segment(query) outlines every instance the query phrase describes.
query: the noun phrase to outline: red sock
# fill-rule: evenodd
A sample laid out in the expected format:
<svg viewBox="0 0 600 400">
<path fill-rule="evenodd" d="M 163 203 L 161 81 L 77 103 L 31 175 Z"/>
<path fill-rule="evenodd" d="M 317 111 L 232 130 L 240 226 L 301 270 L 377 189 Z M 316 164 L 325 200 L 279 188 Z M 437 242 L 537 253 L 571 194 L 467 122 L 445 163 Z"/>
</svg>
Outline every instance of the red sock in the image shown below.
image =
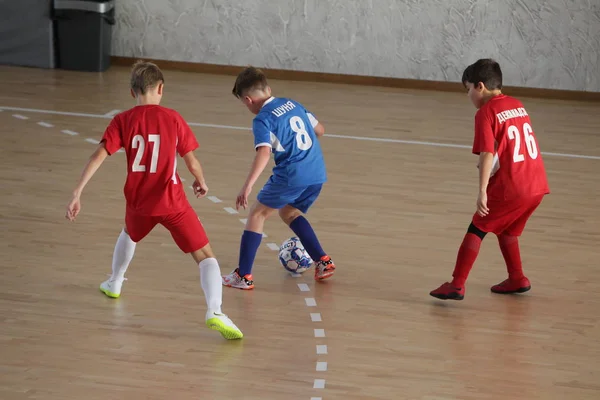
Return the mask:
<svg viewBox="0 0 600 400">
<path fill-rule="evenodd" d="M 504 234 L 498 236 L 498 242 L 506 264 L 510 280 L 518 280 L 523 278 L 524 276 L 522 269 L 522 264 L 519 246 L 518 237 Z"/>
<path fill-rule="evenodd" d="M 462 288 L 465 284 L 471 269 L 478 255 L 481 245 L 482 239 L 473 233 L 467 233 L 464 238 L 458 252 L 455 268 L 453 274 L 453 278 L 452 285 L 457 288 Z"/>
</svg>

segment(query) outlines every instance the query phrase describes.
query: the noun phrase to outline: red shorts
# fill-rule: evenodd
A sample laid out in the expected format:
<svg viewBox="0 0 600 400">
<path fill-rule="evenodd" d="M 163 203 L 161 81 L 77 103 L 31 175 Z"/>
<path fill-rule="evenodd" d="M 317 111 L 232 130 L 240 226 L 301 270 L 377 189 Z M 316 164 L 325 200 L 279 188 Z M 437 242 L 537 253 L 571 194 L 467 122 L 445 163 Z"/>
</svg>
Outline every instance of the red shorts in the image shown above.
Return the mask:
<svg viewBox="0 0 600 400">
<path fill-rule="evenodd" d="M 209 241 L 205 231 L 198 217 L 192 208 L 190 207 L 182 212 L 160 216 L 148 216 L 138 215 L 128 210 L 125 217 L 126 228 L 132 241 L 139 242 L 150 233 L 155 226 L 159 223 L 169 230 L 177 246 L 185 253 L 189 253 L 200 249 L 207 245 Z"/>
<path fill-rule="evenodd" d="M 475 213 L 472 222 L 477 228 L 484 232 L 491 232 L 497 235 L 506 234 L 512 236 L 520 236 L 522 233 L 529 218 L 540 204 L 544 196 L 543 195 L 509 201 L 488 201 L 489 215 L 482 217 Z"/>
</svg>

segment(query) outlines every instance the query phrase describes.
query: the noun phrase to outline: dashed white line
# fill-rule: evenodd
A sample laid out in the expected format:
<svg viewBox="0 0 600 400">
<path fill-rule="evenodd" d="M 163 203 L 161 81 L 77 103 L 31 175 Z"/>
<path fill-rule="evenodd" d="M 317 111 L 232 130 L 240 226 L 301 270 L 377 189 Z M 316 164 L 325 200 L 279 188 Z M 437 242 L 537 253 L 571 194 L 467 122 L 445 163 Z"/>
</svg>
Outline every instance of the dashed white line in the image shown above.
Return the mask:
<svg viewBox="0 0 600 400">
<path fill-rule="evenodd" d="M 319 338 L 324 337 L 325 337 L 325 330 L 323 329 L 314 329 L 314 336 Z"/>
<path fill-rule="evenodd" d="M 327 354 L 328 354 L 327 345 L 316 345 L 316 352 L 318 355 Z"/>
<path fill-rule="evenodd" d="M 247 223 L 247 219 L 239 219 L 239 220 L 242 224 L 246 224 Z"/>
<path fill-rule="evenodd" d="M 297 285 L 300 291 L 305 292 L 311 291 L 308 285 L 304 283 L 299 283 Z"/>
<path fill-rule="evenodd" d="M 74 131 L 68 130 L 62 130 L 61 132 L 68 135 L 73 136 L 79 135 L 79 133 Z"/>
<path fill-rule="evenodd" d="M 207 199 L 214 203 L 220 203 L 222 202 L 218 197 L 214 196 L 208 196 Z"/>
<path fill-rule="evenodd" d="M 86 138 L 85 141 L 93 144 L 99 144 L 100 142 L 98 140 L 90 138 Z"/>
<path fill-rule="evenodd" d="M 322 321 L 321 314 L 319 313 L 310 313 L 311 321 L 314 322 L 320 322 Z"/>
<path fill-rule="evenodd" d="M 322 400 L 322 397 L 311 397 L 311 400 Z"/>
<path fill-rule="evenodd" d="M 29 119 L 29 117 L 19 114 L 13 114 L 12 116 L 18 119 L 25 120 Z"/>
<path fill-rule="evenodd" d="M 325 387 L 325 383 L 326 383 L 325 379 L 315 379 L 314 381 L 313 388 L 318 389 L 324 389 Z"/>
<path fill-rule="evenodd" d="M 37 124 L 43 127 L 50 128 L 54 127 L 55 126 L 51 124 L 46 122 L 40 121 L 42 122 L 38 122 Z"/>
<path fill-rule="evenodd" d="M 316 300 L 313 298 L 305 298 L 305 300 L 306 306 L 310 307 L 314 307 L 318 304 L 316 304 Z"/>
<path fill-rule="evenodd" d="M 239 214 L 237 213 L 239 212 L 234 209 L 230 207 L 224 207 L 224 209 L 227 213 L 232 214 Z"/>
<path fill-rule="evenodd" d="M 327 362 L 317 362 L 316 365 L 316 371 L 322 372 L 327 371 Z"/>
<path fill-rule="evenodd" d="M 274 251 L 278 251 L 279 250 L 279 246 L 275 243 L 268 243 L 266 244 L 268 248 Z"/>
</svg>

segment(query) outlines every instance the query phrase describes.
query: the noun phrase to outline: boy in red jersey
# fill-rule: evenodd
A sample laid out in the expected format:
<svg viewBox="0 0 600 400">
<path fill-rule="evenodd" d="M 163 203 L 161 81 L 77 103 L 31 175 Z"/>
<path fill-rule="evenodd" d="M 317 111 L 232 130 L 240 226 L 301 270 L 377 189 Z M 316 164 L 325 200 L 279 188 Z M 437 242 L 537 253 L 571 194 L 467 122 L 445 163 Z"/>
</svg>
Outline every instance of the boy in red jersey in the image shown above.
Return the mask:
<svg viewBox="0 0 600 400">
<path fill-rule="evenodd" d="M 196 197 L 204 197 L 208 191 L 200 164 L 193 151 L 199 147 L 194 134 L 179 113 L 159 105 L 162 97 L 164 80 L 161 70 L 153 63 L 138 62 L 133 65 L 131 76 L 131 95 L 138 101 L 136 106 L 115 116 L 107 128 L 98 147 L 91 157 L 84 169 L 79 182 L 67 207 L 66 218 L 74 222 L 81 209 L 80 199 L 83 189 L 107 157 L 124 147 L 127 158 L 127 175 L 124 191 L 126 202 L 125 226 L 118 239 L 114 250 L 111 277 L 100 285 L 100 290 L 111 298 L 119 298 L 125 273 L 134 255 L 136 244 L 149 234 L 156 225 L 160 224 L 169 230 L 178 247 L 185 253 L 190 253 L 199 267 L 201 284 L 207 302 L 206 325 L 210 328 L 218 331 L 227 339 L 239 339 L 244 335 L 227 316 L 221 312 L 222 288 L 220 267 L 210 246 L 208 238 L 199 219 L 188 201 L 176 169 L 177 165 L 177 154 L 183 158 L 189 171 L 196 178 L 193 186 Z"/>
<path fill-rule="evenodd" d="M 521 102 L 514 98 L 502 94 L 502 73 L 498 63 L 490 59 L 481 59 L 464 69 L 462 81 L 468 92 L 468 96 L 478 110 L 475 116 L 475 134 L 472 152 L 479 155 L 479 192 L 476 211 L 458 252 L 452 282 L 447 282 L 430 292 L 431 296 L 441 299 L 463 300 L 467 277 L 478 255 L 482 239 L 490 232 L 496 234 L 507 268 L 509 278 L 491 288 L 492 292 L 502 294 L 522 293 L 530 290 L 531 284 L 522 269 L 518 238 L 522 233 L 527 221 L 549 191 L 545 168 L 528 113 Z"/>
</svg>

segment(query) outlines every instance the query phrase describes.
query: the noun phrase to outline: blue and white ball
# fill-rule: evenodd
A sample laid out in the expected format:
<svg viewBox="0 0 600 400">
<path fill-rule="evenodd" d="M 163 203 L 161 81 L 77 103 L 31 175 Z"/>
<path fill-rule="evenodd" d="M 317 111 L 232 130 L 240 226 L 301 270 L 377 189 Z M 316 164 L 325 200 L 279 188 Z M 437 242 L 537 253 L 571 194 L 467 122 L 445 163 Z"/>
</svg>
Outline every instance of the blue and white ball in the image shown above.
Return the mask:
<svg viewBox="0 0 600 400">
<path fill-rule="evenodd" d="M 312 266 L 313 262 L 309 255 L 300 241 L 297 237 L 291 237 L 283 242 L 279 250 L 279 260 L 283 267 L 288 271 L 292 273 L 300 274 L 306 271 Z"/>
</svg>

